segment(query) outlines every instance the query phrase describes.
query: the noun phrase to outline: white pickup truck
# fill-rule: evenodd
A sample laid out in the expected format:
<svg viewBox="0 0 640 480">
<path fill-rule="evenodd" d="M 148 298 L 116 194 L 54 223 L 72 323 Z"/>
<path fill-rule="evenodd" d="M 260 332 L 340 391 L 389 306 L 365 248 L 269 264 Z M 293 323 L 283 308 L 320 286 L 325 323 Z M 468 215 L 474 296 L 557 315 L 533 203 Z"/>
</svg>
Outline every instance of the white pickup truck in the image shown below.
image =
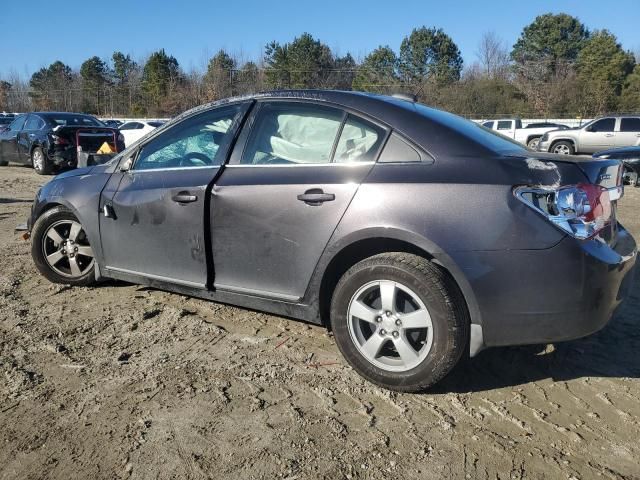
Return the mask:
<svg viewBox="0 0 640 480">
<path fill-rule="evenodd" d="M 498 119 L 481 122 L 482 126 L 497 131 L 503 135 L 512 138 L 534 150 L 537 148 L 540 138 L 546 133 L 552 130 L 567 129 L 567 126 L 553 123 L 546 122 L 532 123 L 523 128 L 522 123 L 520 119 Z"/>
</svg>

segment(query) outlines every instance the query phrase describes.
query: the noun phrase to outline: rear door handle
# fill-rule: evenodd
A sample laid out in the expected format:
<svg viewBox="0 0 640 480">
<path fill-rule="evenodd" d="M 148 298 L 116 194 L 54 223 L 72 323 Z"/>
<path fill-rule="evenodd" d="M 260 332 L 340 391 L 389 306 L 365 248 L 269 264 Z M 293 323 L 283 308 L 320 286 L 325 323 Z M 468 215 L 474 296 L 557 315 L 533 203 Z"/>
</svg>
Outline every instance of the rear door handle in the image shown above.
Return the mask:
<svg viewBox="0 0 640 480">
<path fill-rule="evenodd" d="M 324 193 L 322 189 L 314 188 L 316 189 L 309 189 L 303 194 L 298 195 L 297 199 L 304 202 L 309 205 L 314 206 L 320 206 L 322 203 L 335 200 L 335 195 L 331 193 Z"/>
<path fill-rule="evenodd" d="M 173 196 L 172 195 L 172 200 L 177 203 L 181 203 L 181 204 L 194 202 L 198 200 L 196 195 L 189 194 L 191 193 L 186 191 L 182 191 Z"/>
<path fill-rule="evenodd" d="M 612 137 L 615 135 L 613 134 L 609 133 L 611 134 L 606 134 L 605 137 Z"/>
</svg>

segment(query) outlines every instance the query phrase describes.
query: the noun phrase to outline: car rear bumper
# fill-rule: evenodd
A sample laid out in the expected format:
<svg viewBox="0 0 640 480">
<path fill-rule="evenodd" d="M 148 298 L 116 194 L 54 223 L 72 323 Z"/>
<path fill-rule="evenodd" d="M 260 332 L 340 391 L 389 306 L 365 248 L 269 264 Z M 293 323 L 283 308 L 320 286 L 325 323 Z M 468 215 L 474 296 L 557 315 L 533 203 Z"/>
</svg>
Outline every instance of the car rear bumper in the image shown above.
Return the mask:
<svg viewBox="0 0 640 480">
<path fill-rule="evenodd" d="M 454 255 L 454 259 L 466 274 L 478 305 L 484 347 L 545 343 L 575 339 L 594 333 L 605 326 L 632 286 L 637 252 L 635 239 L 620 225 L 615 246 L 611 247 L 597 240 L 580 241 L 568 236 L 553 247 L 545 250 L 468 252 Z"/>
</svg>

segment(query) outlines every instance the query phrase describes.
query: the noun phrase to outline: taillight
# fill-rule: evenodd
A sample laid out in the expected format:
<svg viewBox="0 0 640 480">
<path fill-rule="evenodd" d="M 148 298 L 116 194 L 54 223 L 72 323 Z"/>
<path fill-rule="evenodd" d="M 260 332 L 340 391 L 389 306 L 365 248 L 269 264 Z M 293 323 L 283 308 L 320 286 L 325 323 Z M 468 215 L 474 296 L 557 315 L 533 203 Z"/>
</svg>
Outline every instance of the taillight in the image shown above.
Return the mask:
<svg viewBox="0 0 640 480">
<path fill-rule="evenodd" d="M 532 187 L 517 187 L 514 191 L 517 198 L 546 217 L 550 221 L 562 230 L 578 239 L 587 239 L 593 237 L 615 219 L 612 203 L 621 197 L 623 192 L 622 187 L 607 189 L 599 185 L 589 184 L 579 184 L 575 185 L 563 186 L 554 189 L 543 189 Z"/>
<path fill-rule="evenodd" d="M 68 145 L 71 143 L 66 139 L 57 135 L 52 135 L 53 140 L 55 145 Z"/>
</svg>

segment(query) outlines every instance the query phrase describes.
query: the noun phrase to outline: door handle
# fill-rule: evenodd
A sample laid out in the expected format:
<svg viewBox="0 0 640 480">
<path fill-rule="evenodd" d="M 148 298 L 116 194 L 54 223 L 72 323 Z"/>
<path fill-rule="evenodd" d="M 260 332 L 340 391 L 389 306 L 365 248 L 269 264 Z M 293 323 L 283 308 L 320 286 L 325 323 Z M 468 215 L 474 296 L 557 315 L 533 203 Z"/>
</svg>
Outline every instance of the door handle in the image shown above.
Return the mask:
<svg viewBox="0 0 640 480">
<path fill-rule="evenodd" d="M 173 196 L 172 195 L 172 200 L 177 203 L 181 203 L 181 204 L 194 202 L 197 201 L 197 196 L 193 195 L 186 191 L 182 191 Z"/>
<path fill-rule="evenodd" d="M 314 206 L 320 206 L 322 203 L 335 200 L 335 195 L 331 193 L 324 193 L 322 189 L 315 188 L 307 190 L 304 194 L 297 195 L 297 199 L 304 202 L 309 205 Z"/>
<path fill-rule="evenodd" d="M 609 134 L 605 134 L 605 137 L 612 137 L 615 135 L 610 133 Z"/>
</svg>

